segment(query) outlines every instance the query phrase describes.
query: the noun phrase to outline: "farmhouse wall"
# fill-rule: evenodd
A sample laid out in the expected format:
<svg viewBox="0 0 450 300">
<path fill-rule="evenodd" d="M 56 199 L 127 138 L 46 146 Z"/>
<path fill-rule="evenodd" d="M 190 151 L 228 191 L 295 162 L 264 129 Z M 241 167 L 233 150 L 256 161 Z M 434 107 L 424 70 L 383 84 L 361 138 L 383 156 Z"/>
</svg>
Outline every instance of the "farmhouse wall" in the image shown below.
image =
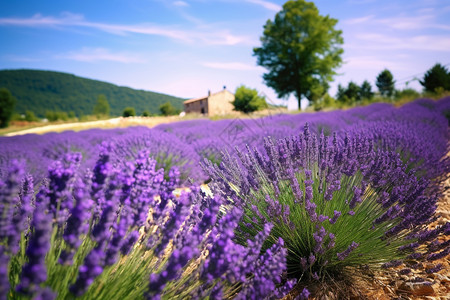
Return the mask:
<svg viewBox="0 0 450 300">
<path fill-rule="evenodd" d="M 200 98 L 202 99 L 197 99 L 194 101 L 188 102 L 190 101 L 185 101 L 184 104 L 184 111 L 187 113 L 194 113 L 209 114 L 208 102 L 208 98 Z"/>
<path fill-rule="evenodd" d="M 210 116 L 217 115 L 223 115 L 231 113 L 235 107 L 231 104 L 234 100 L 234 94 L 230 92 L 224 88 L 222 91 L 213 94 L 209 93 L 206 97 L 192 99 L 184 101 L 184 111 L 187 113 L 191 113 L 206 114 Z"/>
<path fill-rule="evenodd" d="M 220 92 L 211 95 L 208 99 L 209 115 L 224 115 L 233 111 L 234 107 L 231 102 L 233 102 L 235 98 L 233 93 L 229 92 L 229 91 L 224 89 Z"/>
</svg>

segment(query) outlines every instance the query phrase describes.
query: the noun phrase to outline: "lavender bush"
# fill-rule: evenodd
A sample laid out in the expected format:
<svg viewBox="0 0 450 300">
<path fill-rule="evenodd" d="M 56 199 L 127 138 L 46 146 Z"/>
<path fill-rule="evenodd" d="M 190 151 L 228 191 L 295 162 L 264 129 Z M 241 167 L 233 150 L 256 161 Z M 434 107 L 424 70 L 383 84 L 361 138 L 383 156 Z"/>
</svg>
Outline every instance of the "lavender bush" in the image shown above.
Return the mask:
<svg viewBox="0 0 450 300">
<path fill-rule="evenodd" d="M 69 298 L 92 299 L 149 299 L 194 297 L 220 299 L 224 296 L 231 298 L 245 298 L 247 294 L 260 299 L 273 295 L 282 296 L 292 287 L 292 282 L 282 282 L 281 275 L 285 270 L 285 257 L 286 251 L 280 238 L 268 251 L 260 251 L 272 225 L 268 224 L 252 239 L 248 241 L 251 247 L 245 247 L 234 242 L 234 232 L 242 213 L 239 209 L 226 214 L 220 213 L 221 197 L 209 197 L 194 186 L 177 197 L 175 191 L 180 181 L 180 173 L 176 166 L 170 169 L 165 180 L 163 169 L 156 169 L 157 162 L 149 157 L 149 151 L 138 152 L 136 159 L 122 168 L 115 167 L 111 160 L 115 145 L 104 143 L 98 160 L 92 170 L 81 176 L 76 170 L 81 162 L 81 154 L 65 154 L 63 161 L 56 161 L 49 166 L 48 176 L 35 195 L 31 176 L 24 175 L 23 166 L 16 160 L 1 181 L 0 203 L 2 210 L 0 222 L 0 272 L 5 275 L 0 282 L 0 290 L 6 298 L 64 299 Z"/>
<path fill-rule="evenodd" d="M 306 281 L 319 282 L 343 273 L 348 268 L 360 266 L 379 268 L 397 267 L 403 264 L 409 265 L 420 257 L 425 257 L 430 261 L 444 257 L 448 254 L 449 245 L 437 242 L 437 237 L 450 234 L 450 222 L 431 231 L 426 229 L 426 225 L 433 221 L 439 189 L 439 181 L 430 181 L 429 176 L 418 176 L 415 169 L 407 168 L 399 153 L 375 146 L 379 141 L 365 135 L 355 135 L 340 140 L 336 134 L 330 139 L 323 135 L 311 134 L 307 124 L 302 134 L 278 140 L 265 139 L 265 152 L 250 148 L 245 152 L 237 151 L 237 157 L 225 155 L 220 166 L 206 162 L 204 167 L 213 180 L 210 185 L 213 193 L 229 198 L 226 205 L 229 209 L 236 207 L 244 212 L 236 232 L 236 242 L 247 246 L 247 240 L 256 235 L 268 222 L 274 225 L 263 248 L 268 248 L 281 237 L 287 248 L 287 277 Z M 440 170 L 448 169 L 448 161 L 441 161 L 446 167 Z"/>
</svg>

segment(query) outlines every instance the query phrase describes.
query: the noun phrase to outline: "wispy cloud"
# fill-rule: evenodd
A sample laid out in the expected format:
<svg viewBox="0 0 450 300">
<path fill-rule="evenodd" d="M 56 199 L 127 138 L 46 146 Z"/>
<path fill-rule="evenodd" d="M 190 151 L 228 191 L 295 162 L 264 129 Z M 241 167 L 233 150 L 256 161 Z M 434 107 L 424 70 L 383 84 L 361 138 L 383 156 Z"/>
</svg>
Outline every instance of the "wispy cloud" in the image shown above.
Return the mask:
<svg viewBox="0 0 450 300">
<path fill-rule="evenodd" d="M 117 35 L 137 34 L 152 35 L 156 35 L 165 37 L 188 43 L 201 42 L 213 45 L 227 45 L 248 44 L 250 39 L 246 36 L 236 35 L 227 30 L 198 29 L 186 30 L 177 29 L 173 27 L 162 26 L 153 24 L 136 24 L 130 25 L 89 22 L 79 15 L 67 14 L 59 18 L 53 17 L 48 17 L 37 14 L 30 18 L 0 18 L 0 26 L 16 26 L 39 27 L 81 27 L 95 29 Z"/>
<path fill-rule="evenodd" d="M 65 59 L 78 61 L 85 62 L 93 62 L 106 61 L 124 63 L 143 63 L 147 61 L 135 54 L 129 53 L 114 53 L 107 49 L 103 48 L 82 48 L 81 51 L 72 51 L 66 54 L 61 55 L 57 55 L 56 58 L 61 59 Z"/>
<path fill-rule="evenodd" d="M 358 24 L 370 26 L 372 29 L 374 25 L 381 25 L 388 28 L 399 30 L 403 30 L 407 31 L 421 29 L 435 29 L 450 30 L 450 26 L 436 23 L 436 15 L 429 13 L 427 14 L 422 14 L 418 16 L 401 16 L 403 15 L 387 18 L 376 18 L 375 15 L 370 15 L 358 18 L 354 18 L 343 20 L 343 23 L 350 25 Z M 377 27 L 377 31 L 381 28 Z"/>
<path fill-rule="evenodd" d="M 357 18 L 353 18 L 344 20 L 343 23 L 350 25 L 353 25 L 362 23 L 366 23 L 374 18 L 374 15 L 370 15 L 366 16 Z"/>
<path fill-rule="evenodd" d="M 280 5 L 267 1 L 261 0 L 246 0 L 246 2 L 247 2 L 259 5 L 267 9 L 273 11 L 278 12 L 283 9 L 282 8 Z"/>
<path fill-rule="evenodd" d="M 174 6 L 185 7 L 189 6 L 189 4 L 187 2 L 183 1 L 174 1 L 173 4 Z"/>
<path fill-rule="evenodd" d="M 398 37 L 390 35 L 377 33 L 366 34 L 359 34 L 355 35 L 355 39 L 358 40 L 348 44 L 344 47 L 361 49 L 382 50 L 411 50 L 441 51 L 447 52 L 450 47 L 450 37 L 437 36 L 433 35 L 417 35 L 409 37 Z"/>
<path fill-rule="evenodd" d="M 263 70 L 263 68 L 258 66 L 248 64 L 239 62 L 203 62 L 202 65 L 209 68 L 219 69 L 224 70 L 245 71 L 258 71 Z"/>
</svg>

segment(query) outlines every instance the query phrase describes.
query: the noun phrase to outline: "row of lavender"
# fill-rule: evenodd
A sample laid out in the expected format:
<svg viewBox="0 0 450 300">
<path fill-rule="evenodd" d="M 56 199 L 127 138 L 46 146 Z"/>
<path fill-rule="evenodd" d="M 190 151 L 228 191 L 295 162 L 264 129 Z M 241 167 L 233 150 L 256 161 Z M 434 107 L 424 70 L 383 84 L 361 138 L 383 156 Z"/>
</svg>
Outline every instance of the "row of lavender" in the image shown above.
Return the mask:
<svg viewBox="0 0 450 300">
<path fill-rule="evenodd" d="M 111 141 L 116 145 L 114 161 L 121 162 L 134 159 L 139 151 L 145 149 L 150 151 L 150 155 L 157 161 L 157 166 L 169 170 L 171 166 L 179 166 L 183 183 L 188 177 L 198 181 L 207 180 L 206 175 L 199 164 L 205 158 L 216 163 L 220 163 L 223 151 L 233 151 L 235 147 L 242 149 L 247 145 L 263 150 L 263 137 L 270 136 L 276 139 L 297 134 L 302 131 L 304 124 L 308 123 L 312 131 L 317 134 L 323 131 L 326 136 L 336 133 L 342 138 L 344 132 L 369 134 L 385 143 L 385 147 L 392 149 L 403 147 L 412 159 L 425 159 L 429 163 L 436 162 L 446 149 L 446 130 L 444 112 L 449 110 L 450 100 L 447 96 L 438 102 L 422 99 L 398 109 L 388 104 L 377 104 L 345 111 L 323 112 L 308 114 L 284 115 L 275 115 L 258 119 L 237 119 L 216 121 L 202 120 L 187 121 L 160 125 L 153 129 L 142 127 L 121 128 L 109 130 L 96 129 L 79 132 L 50 133 L 43 135 L 29 135 L 6 138 L 0 136 L 0 178 L 12 159 L 24 159 L 27 164 L 27 171 L 39 180 L 45 176 L 48 164 L 70 152 L 82 152 L 82 162 L 81 169 L 93 167 L 98 155 L 98 146 L 103 140 Z"/>
<path fill-rule="evenodd" d="M 401 267 L 403 275 L 422 268 L 421 260 L 433 261 L 446 256 L 450 250 L 449 242 L 438 242 L 441 236 L 450 234 L 449 223 L 428 231 L 425 226 L 435 218 L 434 213 L 444 177 L 448 172 L 449 162 L 444 159 L 447 149 L 447 121 L 443 113 L 450 109 L 450 98 L 436 102 L 421 100 L 398 109 L 379 104 L 343 112 L 274 116 L 259 120 L 192 121 L 159 126 L 155 129 L 137 128 L 30 136 L 2 139 L 0 195 L 2 215 L 0 221 L 0 271 L 1 275 L 0 293 L 4 298 L 31 297 L 44 299 L 73 297 L 118 299 L 151 298 L 248 298 L 281 297 L 300 279 L 299 298 L 305 298 L 313 288 L 325 278 L 339 274 L 347 268 L 364 265 L 370 267 Z M 189 191 L 176 198 L 173 192 L 177 187 L 189 185 L 188 176 L 198 183 L 210 177 L 214 197 L 207 196 L 193 183 Z M 436 265 L 423 272 L 438 272 L 441 266 Z M 199 166 L 203 157 L 212 160 Z M 229 150 L 231 154 L 219 155 L 222 150 Z M 278 139 L 264 139 L 267 135 Z"/>
</svg>

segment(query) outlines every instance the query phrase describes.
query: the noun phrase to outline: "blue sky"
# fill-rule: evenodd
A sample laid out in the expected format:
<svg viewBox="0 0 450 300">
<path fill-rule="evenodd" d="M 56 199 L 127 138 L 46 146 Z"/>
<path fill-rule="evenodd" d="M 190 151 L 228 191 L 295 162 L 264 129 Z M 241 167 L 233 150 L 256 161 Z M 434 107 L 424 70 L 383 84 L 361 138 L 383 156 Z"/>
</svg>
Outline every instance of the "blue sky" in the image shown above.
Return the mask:
<svg viewBox="0 0 450 300">
<path fill-rule="evenodd" d="M 0 34 L 2 42 L 0 49 L 0 69 L 27 68 L 60 71 L 134 88 L 160 92 L 185 98 L 205 96 L 208 90 L 219 91 L 224 85 L 233 92 L 240 83 L 261 90 L 273 103 L 280 103 L 274 91 L 264 85 L 262 78 L 265 69 L 256 65 L 256 59 L 252 54 L 252 48 L 260 46 L 259 39 L 266 21 L 273 18 L 285 1 L 277 0 L 103 0 L 98 1 L 72 0 L 7 1 L 1 0 L 0 5 Z M 384 68 L 389 68 L 397 82 L 397 88 L 404 88 L 407 82 L 410 87 L 421 90 L 420 84 L 413 80 L 415 76 L 421 78 L 424 72 L 438 62 L 445 65 L 450 64 L 450 0 L 319 0 L 314 2 L 322 15 L 328 15 L 339 20 L 336 28 L 343 30 L 344 44 L 344 63 L 331 85 L 330 94 L 334 96 L 338 82 L 345 85 L 351 80 L 359 84 L 366 79 L 374 85 L 377 74 Z"/>
</svg>

